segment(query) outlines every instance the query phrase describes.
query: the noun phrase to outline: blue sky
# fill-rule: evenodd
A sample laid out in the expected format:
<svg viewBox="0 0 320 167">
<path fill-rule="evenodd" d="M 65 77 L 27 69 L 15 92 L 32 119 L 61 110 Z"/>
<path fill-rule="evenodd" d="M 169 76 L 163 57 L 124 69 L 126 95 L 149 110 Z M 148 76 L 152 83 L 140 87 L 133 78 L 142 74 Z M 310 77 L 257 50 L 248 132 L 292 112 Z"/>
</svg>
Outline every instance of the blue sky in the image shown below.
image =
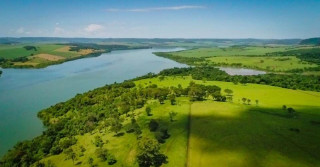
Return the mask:
<svg viewBox="0 0 320 167">
<path fill-rule="evenodd" d="M 45 0 L 0 0 L 0 37 L 23 37 L 30 36 L 39 37 L 43 36 L 48 37 L 76 37 L 127 38 L 228 38 L 306 38 L 320 36 L 320 0 L 225 0 L 223 1 L 213 0 L 125 0 Z"/>
</svg>

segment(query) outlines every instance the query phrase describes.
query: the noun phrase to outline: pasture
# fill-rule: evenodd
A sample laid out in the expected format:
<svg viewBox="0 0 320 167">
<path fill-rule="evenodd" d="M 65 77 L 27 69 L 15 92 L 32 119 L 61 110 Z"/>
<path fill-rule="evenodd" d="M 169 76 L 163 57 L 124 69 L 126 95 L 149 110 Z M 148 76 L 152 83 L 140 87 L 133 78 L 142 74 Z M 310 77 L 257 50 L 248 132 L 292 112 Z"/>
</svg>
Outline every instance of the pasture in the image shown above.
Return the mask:
<svg viewBox="0 0 320 167">
<path fill-rule="evenodd" d="M 265 55 L 266 53 L 279 52 L 289 50 L 293 47 L 285 46 L 250 46 L 246 47 L 240 46 L 233 46 L 235 47 L 231 47 L 219 48 L 218 47 L 212 48 L 204 48 L 194 49 L 182 51 L 175 52 L 171 52 L 172 55 L 184 57 L 204 57 L 223 56 L 244 56 L 261 55 Z"/>
<path fill-rule="evenodd" d="M 79 52 L 75 51 L 69 51 L 70 47 L 70 46 L 66 45 L 50 44 L 18 44 L 16 45 L 0 45 L 0 58 L 3 58 L 12 61 L 17 58 L 25 57 L 28 59 L 25 61 L 15 61 L 13 62 L 13 66 L 30 66 L 35 67 L 43 65 L 45 66 L 51 64 L 55 62 L 60 62 L 65 60 L 72 59 L 85 55 L 90 54 L 94 52 L 92 49 L 81 49 Z M 36 49 L 27 50 L 24 46 L 34 46 Z"/>
<path fill-rule="evenodd" d="M 208 85 L 215 85 L 219 86 L 223 89 L 230 89 L 234 91 L 233 96 L 233 102 L 215 102 L 211 100 L 200 102 L 196 102 L 191 105 L 190 120 L 190 132 L 188 150 L 188 166 L 270 166 L 319 166 L 320 164 L 318 152 L 320 151 L 320 147 L 318 140 L 320 137 L 320 126 L 316 122 L 320 122 L 319 103 L 320 97 L 320 93 L 314 92 L 296 90 L 292 90 L 269 86 L 256 84 L 236 85 L 228 82 L 206 81 L 195 81 L 196 83 Z M 156 78 L 138 81 L 142 86 L 150 82 L 164 87 L 173 86 L 180 84 L 184 87 L 191 81 L 191 77 L 169 77 L 161 81 Z M 283 104 L 297 110 L 297 116 L 293 118 L 289 118 L 286 111 L 281 110 Z M 252 99 L 250 104 L 243 104 L 242 98 Z M 254 101 L 258 99 L 258 104 Z M 299 129 L 298 133 L 295 129 Z"/>
<path fill-rule="evenodd" d="M 257 69 L 274 72 L 287 72 L 293 70 L 304 70 L 308 71 L 308 68 L 313 68 L 318 67 L 317 63 L 304 61 L 297 57 L 293 54 L 298 50 L 311 50 L 310 46 L 230 46 L 232 47 L 220 48 L 202 48 L 180 51 L 174 52 L 170 52 L 164 57 L 171 58 L 177 61 L 193 65 L 198 65 L 204 63 L 211 65 L 220 66 L 230 66 L 250 68 Z M 191 59 L 193 58 L 201 58 L 199 59 Z"/>
<path fill-rule="evenodd" d="M 216 85 L 224 89 L 233 89 L 233 100 L 226 102 L 214 102 L 210 96 L 206 101 L 190 102 L 188 97 L 177 97 L 177 105 L 171 105 L 168 99 L 162 105 L 156 100 L 149 100 L 144 107 L 134 111 L 134 116 L 140 126 L 144 136 L 154 136 L 155 134 L 149 130 L 148 124 L 151 119 L 159 120 L 160 126 L 168 128 L 170 136 L 161 147 L 161 151 L 168 156 L 168 163 L 161 166 L 169 167 L 186 166 L 192 167 L 205 166 L 219 166 L 254 167 L 259 166 L 263 167 L 270 166 L 320 166 L 320 159 L 319 155 L 320 147 L 318 140 L 320 136 L 320 103 L 320 92 L 293 90 L 264 85 L 250 84 L 234 84 L 229 82 L 192 80 L 190 76 L 165 77 L 163 81 L 158 78 L 152 78 L 135 81 L 137 87 L 145 87 L 152 84 L 156 84 L 160 87 L 178 86 L 187 87 L 191 81 L 206 85 Z M 117 158 L 117 163 L 111 166 L 138 166 L 136 158 L 138 152 L 136 134 L 124 132 L 126 125 L 130 123 L 130 117 L 123 116 L 124 121 L 121 136 L 115 136 L 114 132 L 110 132 L 101 125 L 91 133 L 76 136 L 78 142 L 70 147 L 78 154 L 74 162 L 64 153 L 40 160 L 46 163 L 50 161 L 59 166 L 79 166 L 90 167 L 88 160 L 90 157 L 94 159 L 93 164 L 100 166 L 109 166 L 107 161 L 101 161 L 96 155 L 95 137 L 99 135 L 104 143 L 102 147 L 107 149 Z M 291 117 L 288 112 L 282 109 L 283 105 L 294 108 L 297 112 L 295 116 Z M 171 111 L 178 112 L 172 123 L 170 120 L 169 115 Z M 146 106 L 151 106 L 151 116 L 147 115 L 145 111 Z M 251 99 L 251 103 L 243 103 L 242 98 Z"/>
<path fill-rule="evenodd" d="M 270 71 L 278 72 L 291 70 L 296 69 L 301 69 L 313 67 L 317 67 L 318 65 L 303 61 L 302 61 L 294 56 L 281 56 L 283 57 L 273 56 L 254 57 L 246 56 L 222 56 L 218 57 L 215 57 L 205 58 L 211 63 L 230 66 L 239 66 L 249 68 L 259 69 L 263 70 Z"/>
</svg>

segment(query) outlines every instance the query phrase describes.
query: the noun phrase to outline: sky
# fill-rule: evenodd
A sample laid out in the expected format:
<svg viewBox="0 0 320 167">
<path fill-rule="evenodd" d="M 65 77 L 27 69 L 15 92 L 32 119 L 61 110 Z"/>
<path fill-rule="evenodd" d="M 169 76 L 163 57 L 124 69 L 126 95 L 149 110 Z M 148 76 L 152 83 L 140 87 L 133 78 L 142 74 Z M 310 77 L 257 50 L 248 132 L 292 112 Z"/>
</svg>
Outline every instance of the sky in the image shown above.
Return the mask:
<svg viewBox="0 0 320 167">
<path fill-rule="evenodd" d="M 204 0 L 90 0 L 0 0 L 0 37 L 78 37 L 101 38 L 259 38 L 270 39 L 301 38 L 320 37 L 320 0 Z"/>
</svg>

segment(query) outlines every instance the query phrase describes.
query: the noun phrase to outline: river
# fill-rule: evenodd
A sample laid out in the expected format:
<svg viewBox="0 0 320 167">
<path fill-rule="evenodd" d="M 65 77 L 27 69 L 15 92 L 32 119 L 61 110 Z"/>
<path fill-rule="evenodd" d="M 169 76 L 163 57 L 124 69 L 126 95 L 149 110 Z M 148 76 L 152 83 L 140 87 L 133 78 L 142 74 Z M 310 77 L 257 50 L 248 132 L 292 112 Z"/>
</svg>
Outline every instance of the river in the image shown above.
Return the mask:
<svg viewBox="0 0 320 167">
<path fill-rule="evenodd" d="M 174 61 L 153 55 L 152 52 L 163 51 L 172 51 L 183 50 L 180 48 L 174 49 L 146 49 L 132 50 L 114 51 L 110 53 L 105 53 L 98 57 L 86 58 L 72 61 L 57 65 L 50 66 L 43 69 L 2 69 L 3 73 L 0 79 L 0 157 L 2 156 L 19 141 L 32 138 L 40 134 L 44 128 L 41 122 L 36 116 L 38 111 L 60 102 L 68 100 L 78 93 L 82 93 L 104 85 L 125 80 L 130 79 L 152 72 L 156 73 L 166 68 L 179 67 L 186 67 L 186 65 L 180 64 Z"/>
</svg>

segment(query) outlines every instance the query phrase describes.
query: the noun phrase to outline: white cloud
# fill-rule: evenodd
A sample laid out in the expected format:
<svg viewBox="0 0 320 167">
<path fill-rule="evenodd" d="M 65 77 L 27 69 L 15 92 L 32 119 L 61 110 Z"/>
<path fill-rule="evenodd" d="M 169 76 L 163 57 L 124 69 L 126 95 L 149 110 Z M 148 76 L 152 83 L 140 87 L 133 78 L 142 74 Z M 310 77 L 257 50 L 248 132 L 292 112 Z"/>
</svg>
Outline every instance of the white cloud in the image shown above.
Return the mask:
<svg viewBox="0 0 320 167">
<path fill-rule="evenodd" d="M 207 8 L 204 6 L 188 5 L 182 5 L 184 6 L 179 6 L 163 7 L 146 8 L 129 9 L 118 9 L 112 8 L 105 10 L 108 12 L 146 12 L 159 11 L 172 10 L 176 10 L 193 9 L 198 9 Z"/>
<path fill-rule="evenodd" d="M 91 24 L 87 26 L 84 30 L 89 33 L 97 32 L 103 30 L 104 28 L 104 26 L 97 24 Z"/>
<path fill-rule="evenodd" d="M 54 32 L 54 34 L 61 34 L 65 32 L 63 28 L 59 27 L 55 27 Z"/>
<path fill-rule="evenodd" d="M 24 28 L 22 27 L 20 27 L 16 32 L 16 33 L 21 34 L 25 32 Z"/>
</svg>

